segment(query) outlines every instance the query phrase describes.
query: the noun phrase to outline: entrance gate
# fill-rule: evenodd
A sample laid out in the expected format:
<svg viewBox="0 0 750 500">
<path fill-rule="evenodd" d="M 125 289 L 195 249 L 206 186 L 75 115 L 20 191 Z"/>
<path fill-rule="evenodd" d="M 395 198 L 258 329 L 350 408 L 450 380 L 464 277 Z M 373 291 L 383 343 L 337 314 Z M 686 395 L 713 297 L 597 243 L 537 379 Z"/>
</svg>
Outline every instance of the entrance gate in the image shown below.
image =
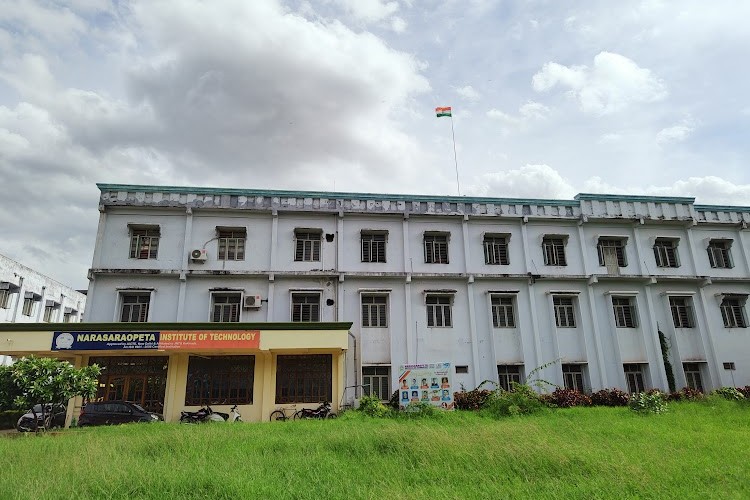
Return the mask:
<svg viewBox="0 0 750 500">
<path fill-rule="evenodd" d="M 97 364 L 101 369 L 96 396 L 98 400 L 127 400 L 138 404 L 148 411 L 163 413 L 163 408 L 166 386 L 166 379 L 168 363 L 168 356 L 123 356 L 107 357 L 90 357 L 89 364 Z"/>
</svg>

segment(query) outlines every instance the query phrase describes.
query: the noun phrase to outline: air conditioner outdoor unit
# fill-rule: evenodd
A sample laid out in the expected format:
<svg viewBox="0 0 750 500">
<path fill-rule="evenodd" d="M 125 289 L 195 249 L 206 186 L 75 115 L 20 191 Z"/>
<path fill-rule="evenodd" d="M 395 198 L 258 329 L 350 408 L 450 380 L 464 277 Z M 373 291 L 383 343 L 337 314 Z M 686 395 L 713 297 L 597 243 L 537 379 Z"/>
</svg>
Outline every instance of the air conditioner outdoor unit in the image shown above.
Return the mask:
<svg viewBox="0 0 750 500">
<path fill-rule="evenodd" d="M 193 262 L 203 262 L 207 261 L 207 251 L 204 249 L 195 249 L 191 251 L 190 257 Z"/>
<path fill-rule="evenodd" d="M 248 295 L 244 297 L 244 308 L 249 309 L 260 308 L 262 304 L 262 299 L 260 295 Z"/>
</svg>

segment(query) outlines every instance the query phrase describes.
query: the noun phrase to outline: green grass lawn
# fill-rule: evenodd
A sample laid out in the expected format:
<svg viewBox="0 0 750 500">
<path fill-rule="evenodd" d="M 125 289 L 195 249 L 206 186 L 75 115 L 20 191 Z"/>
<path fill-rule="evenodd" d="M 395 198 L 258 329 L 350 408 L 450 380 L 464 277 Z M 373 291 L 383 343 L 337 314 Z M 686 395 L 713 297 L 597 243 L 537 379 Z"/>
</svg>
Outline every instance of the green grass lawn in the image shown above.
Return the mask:
<svg viewBox="0 0 750 500">
<path fill-rule="evenodd" d="M 672 403 L 667 414 L 641 417 L 625 408 L 583 408 L 551 411 L 532 416 L 497 420 L 461 411 L 433 419 L 371 419 L 357 416 L 327 421 L 194 425 L 164 424 L 135 424 L 105 428 L 74 429 L 47 435 L 14 437 L 0 436 L 0 498 L 234 498 L 407 498 L 411 499 L 478 498 L 750 498 L 750 405 L 716 400 L 710 403 Z"/>
</svg>

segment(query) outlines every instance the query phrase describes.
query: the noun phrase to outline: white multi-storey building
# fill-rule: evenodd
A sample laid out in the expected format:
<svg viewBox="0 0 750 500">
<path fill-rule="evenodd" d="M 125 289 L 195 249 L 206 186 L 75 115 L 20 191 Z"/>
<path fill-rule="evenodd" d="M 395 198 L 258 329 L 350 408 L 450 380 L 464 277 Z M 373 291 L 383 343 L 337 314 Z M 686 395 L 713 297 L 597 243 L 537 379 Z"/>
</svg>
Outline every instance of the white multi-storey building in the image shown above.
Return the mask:
<svg viewBox="0 0 750 500">
<path fill-rule="evenodd" d="M 543 200 L 119 185 L 100 184 L 100 219 L 89 286 L 86 322 L 353 322 L 346 363 L 346 386 L 364 386 L 386 399 L 397 386 L 399 365 L 448 361 L 455 367 L 455 385 L 471 388 L 488 379 L 507 387 L 510 381 L 521 381 L 536 367 L 557 360 L 538 375 L 556 384 L 586 391 L 615 387 L 630 391 L 669 387 L 663 347 L 677 385 L 707 390 L 725 385 L 750 385 L 750 334 L 746 301 L 750 290 L 750 207 L 696 206 L 693 198 L 579 194 L 574 200 Z"/>
<path fill-rule="evenodd" d="M 86 295 L 66 286 L 19 263 L 5 256 L 0 255 L 0 323 L 66 323 L 79 321 L 85 311 Z M 0 365 L 10 362 L 10 357 L 0 354 Z M 0 342 L 0 346 L 9 349 L 13 347 Z"/>
</svg>

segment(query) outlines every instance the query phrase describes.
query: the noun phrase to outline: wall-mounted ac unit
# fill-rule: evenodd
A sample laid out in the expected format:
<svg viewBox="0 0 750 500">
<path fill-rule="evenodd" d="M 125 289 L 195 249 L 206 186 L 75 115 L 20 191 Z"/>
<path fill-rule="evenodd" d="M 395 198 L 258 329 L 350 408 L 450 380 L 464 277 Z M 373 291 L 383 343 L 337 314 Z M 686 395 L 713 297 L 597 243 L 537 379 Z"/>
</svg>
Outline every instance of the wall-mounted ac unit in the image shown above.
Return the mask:
<svg viewBox="0 0 750 500">
<path fill-rule="evenodd" d="M 190 252 L 190 257 L 193 262 L 206 262 L 207 260 L 207 251 L 204 249 L 195 249 Z"/>
<path fill-rule="evenodd" d="M 251 309 L 260 308 L 262 304 L 262 299 L 260 295 L 246 295 L 244 298 L 244 302 L 243 304 L 245 309 Z"/>
</svg>

